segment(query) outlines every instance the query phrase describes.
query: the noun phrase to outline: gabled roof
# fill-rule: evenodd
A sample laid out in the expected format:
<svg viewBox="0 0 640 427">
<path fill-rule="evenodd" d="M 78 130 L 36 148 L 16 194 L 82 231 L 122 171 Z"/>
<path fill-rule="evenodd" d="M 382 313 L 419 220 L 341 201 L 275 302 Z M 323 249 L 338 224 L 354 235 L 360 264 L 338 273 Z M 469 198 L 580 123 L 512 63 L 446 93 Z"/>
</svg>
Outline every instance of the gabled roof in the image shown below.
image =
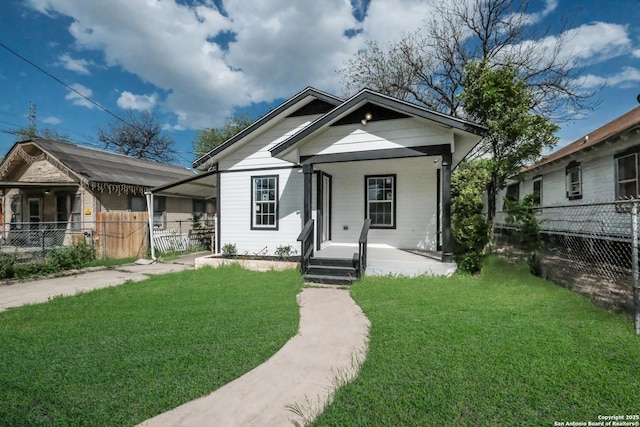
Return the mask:
<svg viewBox="0 0 640 427">
<path fill-rule="evenodd" d="M 29 140 L 16 143 L 0 165 L 0 172 L 6 174 L 10 165 L 12 153 L 29 145 L 35 146 L 51 160 L 57 161 L 80 181 L 87 183 L 125 184 L 131 186 L 146 187 L 154 187 L 196 175 L 193 171 L 182 167 L 140 159 L 95 149 L 85 148 L 69 143 L 39 138 L 34 138 Z"/>
<path fill-rule="evenodd" d="M 306 98 L 314 98 L 336 106 L 344 101 L 340 98 L 311 87 L 307 87 L 302 91 L 295 95 L 285 102 L 271 111 L 237 134 L 209 152 L 193 162 L 192 166 L 196 168 L 200 167 L 208 160 L 242 140 L 255 132 L 264 125 L 276 117 L 282 114 Z"/>
<path fill-rule="evenodd" d="M 407 114 L 411 116 L 423 118 L 454 129 L 478 135 L 482 135 L 486 130 L 483 126 L 434 111 L 424 107 L 395 98 L 368 89 L 364 89 L 335 108 L 313 122 L 306 127 L 274 147 L 270 149 L 271 154 L 276 156 L 284 152 L 320 129 L 338 120 L 350 111 L 357 108 L 364 103 L 368 102 L 380 105 L 398 112 Z"/>
<path fill-rule="evenodd" d="M 607 123 L 599 128 L 556 151 L 548 155 L 541 160 L 523 169 L 521 173 L 530 171 L 542 166 L 562 159 L 578 152 L 590 149 L 615 137 L 627 131 L 640 127 L 640 107 L 636 107 L 630 111 Z"/>
</svg>

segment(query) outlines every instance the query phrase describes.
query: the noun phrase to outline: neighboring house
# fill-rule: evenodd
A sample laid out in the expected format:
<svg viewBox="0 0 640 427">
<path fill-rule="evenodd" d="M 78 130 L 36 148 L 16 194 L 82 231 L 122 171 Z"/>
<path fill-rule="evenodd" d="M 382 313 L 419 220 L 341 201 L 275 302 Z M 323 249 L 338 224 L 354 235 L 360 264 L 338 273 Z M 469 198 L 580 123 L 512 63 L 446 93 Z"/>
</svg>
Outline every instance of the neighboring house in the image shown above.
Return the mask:
<svg viewBox="0 0 640 427">
<path fill-rule="evenodd" d="M 271 111 L 246 129 L 195 161 L 193 166 L 204 172 L 200 176 L 153 189 L 155 195 L 189 192 L 206 181 L 211 192 L 215 192 L 217 208 L 216 252 L 220 252 L 225 245 L 236 245 L 238 253 L 273 255 L 278 247 L 287 246 L 299 249 L 298 237 L 309 220 L 314 219 L 314 250 L 323 250 L 332 245 L 357 245 L 365 219 L 371 219 L 368 243 L 404 249 L 431 251 L 442 250 L 442 260 L 451 260 L 450 201 L 451 172 L 479 141 L 483 127 L 366 89 L 346 100 L 311 88 L 307 88 Z"/>
<path fill-rule="evenodd" d="M 74 231 L 95 229 L 96 212 L 133 211 L 147 212 L 145 191 L 168 182 L 192 176 L 195 174 L 186 168 L 133 158 L 108 152 L 86 148 L 63 142 L 34 138 L 14 145 L 0 164 L 0 189 L 2 193 L 2 205 L 4 238 L 9 241 L 11 231 L 25 228 L 54 227 Z M 154 199 L 154 224 L 161 229 L 170 220 L 188 220 L 193 211 L 206 212 L 205 198 L 191 199 L 167 197 Z"/>
<path fill-rule="evenodd" d="M 526 194 L 534 194 L 540 206 L 572 205 L 590 202 L 607 202 L 627 198 L 637 198 L 640 193 L 640 106 L 632 110 L 562 148 L 548 155 L 538 162 L 520 171 L 518 182 L 512 182 L 502 195 L 521 200 Z"/>
</svg>

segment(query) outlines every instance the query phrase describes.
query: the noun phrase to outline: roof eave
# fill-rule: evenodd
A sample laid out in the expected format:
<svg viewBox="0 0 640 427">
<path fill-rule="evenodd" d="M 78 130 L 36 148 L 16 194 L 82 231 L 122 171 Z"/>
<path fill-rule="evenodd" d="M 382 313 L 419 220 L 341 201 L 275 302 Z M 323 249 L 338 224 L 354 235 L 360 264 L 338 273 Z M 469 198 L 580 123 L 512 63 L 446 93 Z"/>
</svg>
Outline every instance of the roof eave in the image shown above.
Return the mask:
<svg viewBox="0 0 640 427">
<path fill-rule="evenodd" d="M 297 145 L 308 137 L 352 110 L 356 109 L 365 102 L 372 102 L 406 113 L 415 117 L 419 117 L 436 122 L 457 130 L 482 136 L 487 130 L 484 126 L 463 120 L 427 109 L 414 104 L 391 97 L 364 88 L 363 90 L 313 122 L 303 129 L 269 150 L 274 157 L 285 155 Z"/>
<path fill-rule="evenodd" d="M 302 91 L 272 110 L 264 116 L 257 120 L 249 126 L 220 145 L 194 161 L 192 165 L 193 168 L 198 168 L 211 162 L 215 162 L 220 154 L 246 137 L 252 134 L 257 130 L 301 101 L 310 96 L 323 101 L 336 105 L 338 105 L 343 102 L 343 99 L 311 87 L 307 87 Z"/>
</svg>

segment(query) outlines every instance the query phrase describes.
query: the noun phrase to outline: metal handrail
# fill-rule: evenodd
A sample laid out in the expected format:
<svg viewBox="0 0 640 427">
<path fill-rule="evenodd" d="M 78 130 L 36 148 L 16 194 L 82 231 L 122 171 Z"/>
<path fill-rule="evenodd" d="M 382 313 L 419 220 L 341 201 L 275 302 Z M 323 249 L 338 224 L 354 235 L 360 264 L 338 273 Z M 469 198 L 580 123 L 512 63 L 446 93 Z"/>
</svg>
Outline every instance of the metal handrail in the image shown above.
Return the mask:
<svg viewBox="0 0 640 427">
<path fill-rule="evenodd" d="M 313 255 L 313 251 L 314 241 L 313 237 L 314 221 L 313 219 L 309 219 L 303 228 L 297 239 L 301 244 L 300 260 L 302 273 L 305 273 L 309 264 L 309 260 Z"/>
<path fill-rule="evenodd" d="M 359 247 L 358 256 L 358 277 L 362 277 L 366 269 L 367 259 L 367 248 L 368 234 L 371 223 L 371 219 L 365 219 L 360 235 L 358 243 Z"/>
</svg>

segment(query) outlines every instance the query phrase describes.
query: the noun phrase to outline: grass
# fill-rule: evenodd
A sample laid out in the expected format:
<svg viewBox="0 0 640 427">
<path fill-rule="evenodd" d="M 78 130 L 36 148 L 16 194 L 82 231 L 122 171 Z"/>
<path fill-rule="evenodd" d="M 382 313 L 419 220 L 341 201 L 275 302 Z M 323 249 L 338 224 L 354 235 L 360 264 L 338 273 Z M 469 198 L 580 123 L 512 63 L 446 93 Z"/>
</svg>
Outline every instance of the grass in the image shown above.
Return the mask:
<svg viewBox="0 0 640 427">
<path fill-rule="evenodd" d="M 146 281 L 126 284 L 66 298 L 55 298 L 47 303 L 13 309 L 0 314 L 0 426 L 43 426 L 132 425 L 212 391 L 265 361 L 297 332 L 299 312 L 295 297 L 302 286 L 298 271 L 257 273 L 230 266 L 217 269 L 203 269 L 152 277 Z"/>
<path fill-rule="evenodd" d="M 372 322 L 369 353 L 357 378 L 338 391 L 333 402 L 315 422 L 314 426 L 486 426 L 518 425 L 541 426 L 570 421 L 598 421 L 598 415 L 638 414 L 638 391 L 640 376 L 640 338 L 634 335 L 632 319 L 596 308 L 585 298 L 529 274 L 526 266 L 513 266 L 496 259 L 489 259 L 485 270 L 477 277 L 458 275 L 451 278 L 366 278 L 352 287 L 352 294 Z"/>
</svg>

